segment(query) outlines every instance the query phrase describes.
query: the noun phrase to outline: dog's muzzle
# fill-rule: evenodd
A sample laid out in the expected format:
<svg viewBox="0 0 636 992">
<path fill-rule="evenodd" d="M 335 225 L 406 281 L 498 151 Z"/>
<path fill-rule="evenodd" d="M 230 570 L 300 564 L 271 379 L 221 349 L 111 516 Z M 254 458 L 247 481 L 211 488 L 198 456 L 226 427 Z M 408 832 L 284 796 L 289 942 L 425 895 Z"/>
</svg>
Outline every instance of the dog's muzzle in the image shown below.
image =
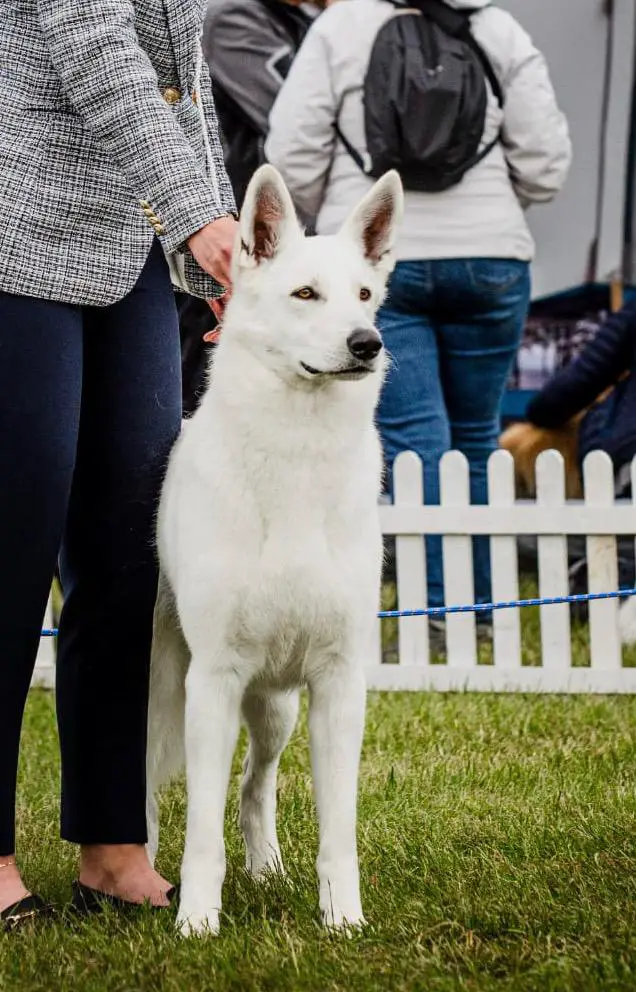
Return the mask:
<svg viewBox="0 0 636 992">
<path fill-rule="evenodd" d="M 375 330 L 361 329 L 355 329 L 347 339 L 347 347 L 352 360 L 348 363 L 335 369 L 318 369 L 301 361 L 302 368 L 311 376 L 325 376 L 351 379 L 360 378 L 376 370 L 376 360 L 382 349 L 383 345 L 379 334 Z"/>
</svg>

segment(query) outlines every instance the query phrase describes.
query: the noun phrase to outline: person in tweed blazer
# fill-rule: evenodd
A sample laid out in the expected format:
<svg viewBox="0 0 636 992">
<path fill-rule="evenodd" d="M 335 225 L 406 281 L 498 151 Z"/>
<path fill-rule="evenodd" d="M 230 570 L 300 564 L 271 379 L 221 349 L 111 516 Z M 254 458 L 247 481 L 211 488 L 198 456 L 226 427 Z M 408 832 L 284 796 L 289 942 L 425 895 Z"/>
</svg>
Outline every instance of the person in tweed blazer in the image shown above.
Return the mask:
<svg viewBox="0 0 636 992">
<path fill-rule="evenodd" d="M 73 899 L 80 908 L 97 905 L 104 894 L 128 901 L 167 905 L 170 884 L 153 871 L 145 855 L 145 747 L 149 657 L 157 573 L 153 544 L 154 512 L 167 458 L 181 424 L 179 331 L 170 273 L 193 294 L 212 300 L 228 289 L 231 254 L 236 228 L 232 190 L 225 172 L 208 72 L 200 53 L 203 0 L 2 0 L 0 7 L 0 423 L 0 599 L 3 641 L 0 657 L 0 917 L 13 926 L 43 907 L 23 886 L 15 856 L 15 792 L 20 728 L 50 582 L 59 550 L 65 598 L 58 643 L 57 701 L 62 760 L 62 837 L 81 845 L 80 872 Z"/>
</svg>

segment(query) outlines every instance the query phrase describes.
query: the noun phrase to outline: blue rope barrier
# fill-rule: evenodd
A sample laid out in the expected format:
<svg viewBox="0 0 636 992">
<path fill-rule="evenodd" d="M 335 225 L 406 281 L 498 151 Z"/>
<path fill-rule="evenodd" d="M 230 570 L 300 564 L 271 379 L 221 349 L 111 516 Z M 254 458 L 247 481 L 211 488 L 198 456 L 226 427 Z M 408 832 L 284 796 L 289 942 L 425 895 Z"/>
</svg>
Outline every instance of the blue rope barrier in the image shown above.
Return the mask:
<svg viewBox="0 0 636 992">
<path fill-rule="evenodd" d="M 489 612 L 500 609 L 507 609 L 549 605 L 556 605 L 588 602 L 602 600 L 627 598 L 636 595 L 636 588 L 598 593 L 577 594 L 559 597 L 543 598 L 536 598 L 488 603 L 445 607 L 432 607 L 416 610 L 393 610 L 381 611 L 378 615 L 380 619 L 423 616 L 444 616 L 448 614 Z"/>
<path fill-rule="evenodd" d="M 424 609 L 406 610 L 392 610 L 380 611 L 378 615 L 379 619 L 417 617 L 422 616 L 441 617 L 449 614 L 491 612 L 495 610 L 551 605 L 557 605 L 615 599 L 629 598 L 636 595 L 636 588 L 598 593 L 577 594 L 559 597 L 545 598 L 536 598 L 478 604 L 437 607 L 429 607 Z M 41 637 L 53 637 L 58 635 L 58 628 L 44 628 L 41 633 Z"/>
</svg>

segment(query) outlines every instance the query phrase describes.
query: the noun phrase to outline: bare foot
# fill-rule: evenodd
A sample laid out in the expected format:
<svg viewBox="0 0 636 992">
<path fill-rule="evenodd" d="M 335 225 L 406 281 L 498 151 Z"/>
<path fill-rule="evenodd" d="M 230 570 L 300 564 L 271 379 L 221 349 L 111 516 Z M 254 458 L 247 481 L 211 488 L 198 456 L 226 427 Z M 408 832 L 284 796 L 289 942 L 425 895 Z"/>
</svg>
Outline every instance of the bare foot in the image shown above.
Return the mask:
<svg viewBox="0 0 636 992">
<path fill-rule="evenodd" d="M 22 899 L 26 897 L 29 893 L 22 882 L 21 877 L 13 856 L 4 857 L 0 855 L 0 912 Z"/>
<path fill-rule="evenodd" d="M 171 884 L 152 868 L 147 855 L 145 845 L 93 845 L 81 846 L 79 882 L 94 889 L 133 903 L 142 903 L 147 901 L 154 906 L 167 906 L 169 902 L 165 893 L 171 888 Z"/>
</svg>

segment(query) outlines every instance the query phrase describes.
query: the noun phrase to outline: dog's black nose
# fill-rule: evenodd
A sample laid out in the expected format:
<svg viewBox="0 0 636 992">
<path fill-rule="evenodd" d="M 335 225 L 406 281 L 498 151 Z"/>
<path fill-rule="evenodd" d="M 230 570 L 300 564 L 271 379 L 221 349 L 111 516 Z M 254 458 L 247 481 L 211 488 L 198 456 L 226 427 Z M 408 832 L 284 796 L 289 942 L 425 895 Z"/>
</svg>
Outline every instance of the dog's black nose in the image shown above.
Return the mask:
<svg viewBox="0 0 636 992">
<path fill-rule="evenodd" d="M 349 350 L 354 357 L 361 361 L 370 361 L 377 356 L 382 348 L 382 342 L 378 333 L 372 330 L 362 329 L 356 329 L 351 333 L 347 339 L 347 345 Z"/>
</svg>

